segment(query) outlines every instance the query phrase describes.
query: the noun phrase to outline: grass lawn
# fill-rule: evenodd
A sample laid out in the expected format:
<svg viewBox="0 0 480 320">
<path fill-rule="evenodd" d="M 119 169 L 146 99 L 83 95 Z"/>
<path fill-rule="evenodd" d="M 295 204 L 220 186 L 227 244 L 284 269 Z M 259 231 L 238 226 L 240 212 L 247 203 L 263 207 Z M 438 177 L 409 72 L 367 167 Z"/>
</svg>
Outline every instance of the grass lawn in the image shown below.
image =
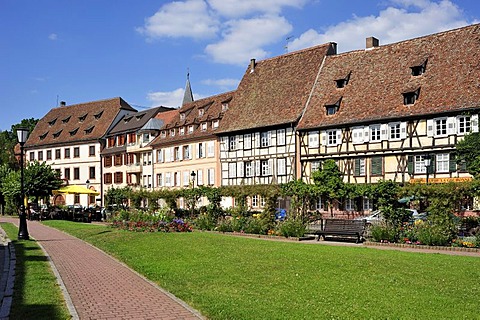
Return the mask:
<svg viewBox="0 0 480 320">
<path fill-rule="evenodd" d="M 268 241 L 201 232 L 185 233 L 133 233 L 102 226 L 50 220 L 47 225 L 56 227 L 85 240 L 113 255 L 189 304 L 210 319 L 456 319 L 478 319 L 480 307 L 480 258 L 371 249 L 360 247 L 343 247 L 287 242 Z"/>
<path fill-rule="evenodd" d="M 48 320 L 55 319 L 72 319 L 67 309 L 59 286 L 55 277 L 50 268 L 50 264 L 40 248 L 35 241 L 27 240 L 12 240 L 17 238 L 18 228 L 12 224 L 8 223 L 2 223 L 1 226 L 5 231 L 15 247 L 16 259 L 16 268 L 15 285 L 10 319 L 43 319 Z"/>
</svg>

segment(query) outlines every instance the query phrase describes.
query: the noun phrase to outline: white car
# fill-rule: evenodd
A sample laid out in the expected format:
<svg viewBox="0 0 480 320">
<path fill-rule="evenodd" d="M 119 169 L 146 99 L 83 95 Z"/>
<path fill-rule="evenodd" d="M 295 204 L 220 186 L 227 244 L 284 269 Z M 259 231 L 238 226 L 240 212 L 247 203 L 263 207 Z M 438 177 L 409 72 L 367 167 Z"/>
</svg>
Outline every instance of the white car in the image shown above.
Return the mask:
<svg viewBox="0 0 480 320">
<path fill-rule="evenodd" d="M 373 224 L 378 223 L 384 220 L 384 219 L 380 210 L 375 210 L 377 211 L 373 211 L 370 215 L 366 216 L 360 217 L 355 218 L 355 220 L 366 220 L 367 225 L 368 224 Z M 413 209 L 404 209 L 407 211 L 411 212 L 412 216 L 412 220 L 422 219 L 426 215 L 424 214 L 419 214 L 417 210 Z"/>
</svg>

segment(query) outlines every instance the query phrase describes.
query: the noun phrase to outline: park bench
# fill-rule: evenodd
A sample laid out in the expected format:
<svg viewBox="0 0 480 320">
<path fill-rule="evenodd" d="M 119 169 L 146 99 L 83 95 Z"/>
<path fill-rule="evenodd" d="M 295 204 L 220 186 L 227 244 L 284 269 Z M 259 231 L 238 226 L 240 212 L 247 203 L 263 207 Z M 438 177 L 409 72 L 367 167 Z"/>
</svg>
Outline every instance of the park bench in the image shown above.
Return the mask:
<svg viewBox="0 0 480 320">
<path fill-rule="evenodd" d="M 355 238 L 356 242 L 357 243 L 361 242 L 362 238 L 365 228 L 366 224 L 365 220 L 358 220 L 336 219 L 325 219 L 322 224 L 312 224 L 307 227 L 307 233 L 313 234 L 318 236 L 317 241 L 322 237 L 325 241 L 327 236 L 328 237 L 334 236 L 344 238 Z"/>
</svg>

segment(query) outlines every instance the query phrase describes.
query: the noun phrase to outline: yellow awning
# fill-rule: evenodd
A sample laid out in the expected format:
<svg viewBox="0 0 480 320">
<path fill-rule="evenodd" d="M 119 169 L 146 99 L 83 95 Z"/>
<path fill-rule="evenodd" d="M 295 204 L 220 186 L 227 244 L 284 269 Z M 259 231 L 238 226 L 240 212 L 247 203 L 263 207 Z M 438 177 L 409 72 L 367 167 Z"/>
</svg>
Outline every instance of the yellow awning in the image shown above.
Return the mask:
<svg viewBox="0 0 480 320">
<path fill-rule="evenodd" d="M 55 194 L 84 194 L 95 195 L 99 195 L 100 193 L 94 190 L 89 189 L 83 186 L 75 185 L 70 185 L 61 188 L 57 190 L 53 190 L 54 195 Z"/>
</svg>

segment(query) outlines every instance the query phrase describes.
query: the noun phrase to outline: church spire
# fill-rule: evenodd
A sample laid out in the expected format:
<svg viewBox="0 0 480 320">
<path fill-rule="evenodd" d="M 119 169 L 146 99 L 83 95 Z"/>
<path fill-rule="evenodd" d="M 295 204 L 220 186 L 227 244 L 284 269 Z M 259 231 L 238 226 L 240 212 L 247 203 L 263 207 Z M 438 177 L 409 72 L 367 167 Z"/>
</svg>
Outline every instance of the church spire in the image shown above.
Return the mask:
<svg viewBox="0 0 480 320">
<path fill-rule="evenodd" d="M 194 101 L 193 94 L 191 88 L 189 77 L 189 70 L 187 73 L 187 78 L 184 95 L 183 99 L 182 106 L 186 104 Z"/>
</svg>

